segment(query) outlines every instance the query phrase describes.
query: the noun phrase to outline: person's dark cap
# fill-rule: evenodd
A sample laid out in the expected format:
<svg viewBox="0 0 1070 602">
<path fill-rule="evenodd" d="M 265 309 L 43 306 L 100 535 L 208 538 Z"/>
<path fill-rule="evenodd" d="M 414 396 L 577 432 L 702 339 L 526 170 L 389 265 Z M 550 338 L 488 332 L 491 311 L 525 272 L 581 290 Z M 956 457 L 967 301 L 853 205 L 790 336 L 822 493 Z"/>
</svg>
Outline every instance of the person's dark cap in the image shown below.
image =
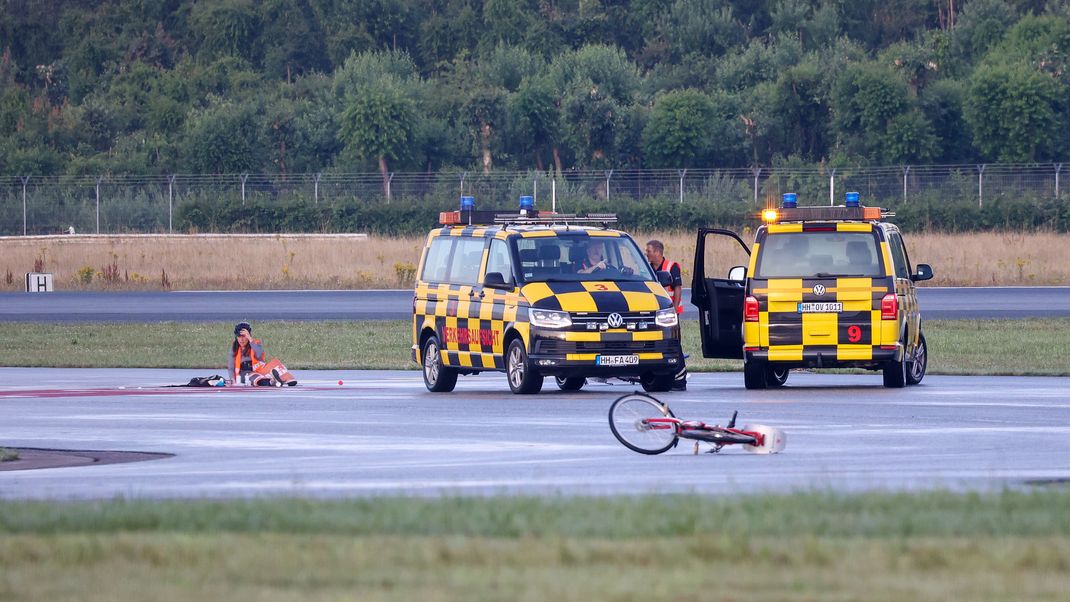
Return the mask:
<svg viewBox="0 0 1070 602">
<path fill-rule="evenodd" d="M 247 330 L 251 335 L 252 329 L 251 325 L 247 322 L 241 322 L 236 324 L 234 328 L 234 335 L 238 336 L 242 330 Z"/>
</svg>

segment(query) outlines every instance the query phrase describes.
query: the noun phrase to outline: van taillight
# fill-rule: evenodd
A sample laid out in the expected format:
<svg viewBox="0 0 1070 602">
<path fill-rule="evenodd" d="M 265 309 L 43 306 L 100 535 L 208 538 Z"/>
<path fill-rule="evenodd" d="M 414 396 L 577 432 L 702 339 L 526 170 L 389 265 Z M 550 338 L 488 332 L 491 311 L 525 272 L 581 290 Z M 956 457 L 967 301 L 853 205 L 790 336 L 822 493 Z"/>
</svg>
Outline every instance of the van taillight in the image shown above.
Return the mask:
<svg viewBox="0 0 1070 602">
<path fill-rule="evenodd" d="M 898 313 L 899 307 L 897 295 L 893 293 L 889 293 L 882 298 L 881 305 L 881 320 L 894 320 L 898 318 Z"/>
<path fill-rule="evenodd" d="M 745 300 L 745 321 L 750 322 L 755 322 L 759 321 L 759 301 L 753 296 L 747 296 Z"/>
</svg>

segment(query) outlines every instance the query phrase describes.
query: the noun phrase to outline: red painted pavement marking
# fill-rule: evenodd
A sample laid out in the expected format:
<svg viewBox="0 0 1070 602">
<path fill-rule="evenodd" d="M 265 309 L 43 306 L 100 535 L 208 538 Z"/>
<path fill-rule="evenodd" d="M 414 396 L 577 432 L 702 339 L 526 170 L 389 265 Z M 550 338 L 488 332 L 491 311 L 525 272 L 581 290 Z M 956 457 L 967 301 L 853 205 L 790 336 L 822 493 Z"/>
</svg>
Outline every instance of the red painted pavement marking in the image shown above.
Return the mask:
<svg viewBox="0 0 1070 602">
<path fill-rule="evenodd" d="M 146 388 L 122 388 L 58 389 L 11 390 L 0 390 L 0 398 L 43 398 L 66 397 L 99 397 L 145 395 L 169 395 L 195 393 L 209 394 L 214 393 L 228 393 L 245 392 L 261 390 L 269 391 L 281 389 L 276 387 L 150 387 Z M 338 387 L 302 387 L 302 390 L 338 390 Z"/>
</svg>

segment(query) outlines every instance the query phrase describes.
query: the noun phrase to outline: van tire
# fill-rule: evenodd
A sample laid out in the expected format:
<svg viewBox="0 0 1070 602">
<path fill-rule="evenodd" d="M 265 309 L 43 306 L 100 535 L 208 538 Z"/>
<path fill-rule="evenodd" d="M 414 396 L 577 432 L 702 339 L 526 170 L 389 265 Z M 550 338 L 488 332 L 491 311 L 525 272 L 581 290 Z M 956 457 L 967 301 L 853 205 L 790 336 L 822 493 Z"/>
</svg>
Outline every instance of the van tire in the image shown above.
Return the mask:
<svg viewBox="0 0 1070 602">
<path fill-rule="evenodd" d="M 766 362 L 756 361 L 750 361 L 744 360 L 744 383 L 746 389 L 755 390 L 766 389 L 768 385 L 766 372 L 767 366 Z"/>
<path fill-rule="evenodd" d="M 555 377 L 555 381 L 559 389 L 563 391 L 579 391 L 586 383 L 586 378 L 581 376 L 576 377 Z"/>
<path fill-rule="evenodd" d="M 912 359 L 908 361 L 906 366 L 907 374 L 907 385 L 915 385 L 920 383 L 924 377 L 927 369 L 928 355 L 926 341 L 923 332 L 919 336 L 919 342 Z"/>
<path fill-rule="evenodd" d="M 539 392 L 543 386 L 544 378 L 532 364 L 528 356 L 522 339 L 518 337 L 511 341 L 506 352 L 506 374 L 509 387 L 514 394 L 534 394 Z"/>
<path fill-rule="evenodd" d="M 442 351 L 436 336 L 431 334 L 424 342 L 421 355 L 422 361 L 422 369 L 425 385 L 430 392 L 449 392 L 454 390 L 459 373 L 456 369 L 444 366 L 442 360 Z"/>
<path fill-rule="evenodd" d="M 907 363 L 905 357 L 905 348 L 901 360 L 893 360 L 885 363 L 883 367 L 883 383 L 886 388 L 904 388 L 907 384 Z"/>
<path fill-rule="evenodd" d="M 675 374 L 671 373 L 665 374 L 643 373 L 640 377 L 640 383 L 646 392 L 666 392 L 670 391 L 675 381 Z"/>
<path fill-rule="evenodd" d="M 783 386 L 788 379 L 790 372 L 790 368 L 783 366 L 778 366 L 770 363 L 766 368 L 766 382 L 768 388 L 778 388 Z"/>
</svg>

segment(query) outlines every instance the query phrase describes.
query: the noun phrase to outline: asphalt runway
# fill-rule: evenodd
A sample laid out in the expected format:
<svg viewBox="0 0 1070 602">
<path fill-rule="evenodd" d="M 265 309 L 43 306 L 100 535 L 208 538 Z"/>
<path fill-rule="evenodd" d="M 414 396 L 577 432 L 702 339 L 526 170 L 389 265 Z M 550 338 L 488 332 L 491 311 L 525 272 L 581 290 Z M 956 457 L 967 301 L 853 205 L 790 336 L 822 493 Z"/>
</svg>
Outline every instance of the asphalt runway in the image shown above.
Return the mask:
<svg viewBox="0 0 1070 602">
<path fill-rule="evenodd" d="M 0 321 L 27 322 L 121 322 L 279 320 L 407 320 L 412 314 L 412 290 L 327 291 L 186 291 L 164 292 L 81 292 L 25 293 L 0 292 Z M 1070 287 L 966 288 L 945 288 L 919 287 L 919 298 L 924 318 L 932 319 L 1070 317 Z M 697 309 L 690 304 L 690 288 L 685 290 L 683 319 L 697 320 Z"/>
<path fill-rule="evenodd" d="M 151 461 L 0 472 L 0 498 L 241 498 L 257 496 L 345 497 L 375 495 L 635 494 L 681 492 L 722 495 L 809 490 L 834 491 L 1026 488 L 1070 479 L 1070 378 L 928 376 L 920 386 L 899 390 L 883 389 L 879 375 L 824 375 L 794 372 L 784 390 L 746 391 L 739 373 L 695 374 L 687 392 L 660 394 L 678 417 L 724 423 L 736 409 L 742 423 L 764 423 L 785 429 L 788 447 L 780 455 L 760 456 L 730 447 L 718 454 L 692 455 L 689 441 L 661 456 L 641 456 L 619 445 L 608 428 L 607 411 L 614 398 L 634 389 L 628 385 L 591 384 L 580 393 L 560 394 L 551 382 L 539 396 L 512 396 L 500 373 L 462 378 L 454 394 L 430 394 L 415 371 L 302 371 L 300 387 L 277 389 L 164 389 L 157 385 L 183 382 L 212 371 L 120 369 L 107 370 L 0 368 L 0 442 L 11 447 L 150 452 L 175 455 Z"/>
</svg>

